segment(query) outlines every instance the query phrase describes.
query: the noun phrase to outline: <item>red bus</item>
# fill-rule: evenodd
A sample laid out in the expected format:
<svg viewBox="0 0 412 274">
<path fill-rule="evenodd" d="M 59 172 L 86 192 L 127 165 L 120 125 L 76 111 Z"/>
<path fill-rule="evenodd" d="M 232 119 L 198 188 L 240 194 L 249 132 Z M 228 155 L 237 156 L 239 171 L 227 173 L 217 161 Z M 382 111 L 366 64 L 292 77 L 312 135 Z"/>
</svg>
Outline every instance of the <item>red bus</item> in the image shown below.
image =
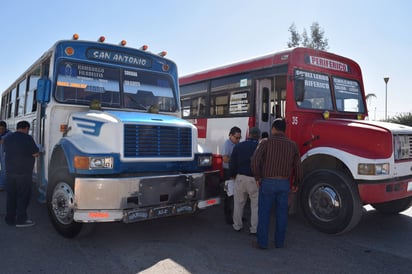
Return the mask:
<svg viewBox="0 0 412 274">
<path fill-rule="evenodd" d="M 232 126 L 240 126 L 244 138 L 249 127 L 256 126 L 263 131 L 270 132 L 272 121 L 278 117 L 284 117 L 287 122 L 287 135 L 298 144 L 304 169 L 304 178 L 301 184 L 298 202 L 304 215 L 309 222 L 320 231 L 333 234 L 343 233 L 355 227 L 361 219 L 363 206 L 369 204 L 379 211 L 386 214 L 395 214 L 410 208 L 412 200 L 412 128 L 401 125 L 367 120 L 367 108 L 361 70 L 359 65 L 353 60 L 327 52 L 304 48 L 294 48 L 188 75 L 179 79 L 183 118 L 187 119 L 197 126 L 199 141 L 218 156 Z"/>
</svg>

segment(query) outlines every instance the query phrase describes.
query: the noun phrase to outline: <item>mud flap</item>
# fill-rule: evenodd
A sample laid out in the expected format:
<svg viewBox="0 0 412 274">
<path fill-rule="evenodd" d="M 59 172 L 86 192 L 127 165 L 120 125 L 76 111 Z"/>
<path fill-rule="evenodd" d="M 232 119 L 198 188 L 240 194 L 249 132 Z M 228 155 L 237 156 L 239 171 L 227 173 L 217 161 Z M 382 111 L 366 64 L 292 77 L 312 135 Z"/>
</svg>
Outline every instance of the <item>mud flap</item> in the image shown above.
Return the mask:
<svg viewBox="0 0 412 274">
<path fill-rule="evenodd" d="M 214 197 L 218 197 L 221 195 L 220 178 L 220 172 L 219 170 L 215 170 L 210 172 L 205 172 L 205 181 L 203 197 L 200 198 L 202 199 L 208 199 Z"/>
</svg>

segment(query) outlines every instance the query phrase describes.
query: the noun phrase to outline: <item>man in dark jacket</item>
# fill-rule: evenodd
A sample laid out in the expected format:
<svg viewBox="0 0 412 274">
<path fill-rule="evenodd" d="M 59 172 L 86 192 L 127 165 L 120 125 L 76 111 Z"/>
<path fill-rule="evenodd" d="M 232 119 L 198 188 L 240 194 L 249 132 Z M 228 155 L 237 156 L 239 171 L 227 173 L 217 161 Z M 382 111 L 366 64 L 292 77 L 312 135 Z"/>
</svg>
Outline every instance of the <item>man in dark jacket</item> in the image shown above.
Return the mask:
<svg viewBox="0 0 412 274">
<path fill-rule="evenodd" d="M 253 174 L 251 168 L 251 158 L 258 144 L 260 135 L 260 131 L 257 127 L 249 128 L 249 134 L 247 139 L 235 146 L 232 152 L 230 160 L 230 175 L 235 178 L 234 189 L 234 201 L 233 224 L 234 231 L 240 231 L 243 227 L 243 222 L 242 220 L 244 208 L 248 197 L 250 198 L 251 216 L 251 221 L 250 234 L 255 235 L 257 230 L 258 216 L 258 188 Z"/>
<path fill-rule="evenodd" d="M 27 212 L 27 208 L 31 197 L 32 181 L 32 176 L 35 159 L 38 156 L 39 150 L 32 137 L 28 133 L 31 125 L 26 121 L 18 121 L 16 131 L 7 137 L 4 141 L 5 146 L 6 178 L 7 201 L 6 208 L 7 206 L 5 220 L 8 225 L 16 225 L 16 227 L 29 227 L 35 225 L 34 221 L 28 219 Z"/>
</svg>

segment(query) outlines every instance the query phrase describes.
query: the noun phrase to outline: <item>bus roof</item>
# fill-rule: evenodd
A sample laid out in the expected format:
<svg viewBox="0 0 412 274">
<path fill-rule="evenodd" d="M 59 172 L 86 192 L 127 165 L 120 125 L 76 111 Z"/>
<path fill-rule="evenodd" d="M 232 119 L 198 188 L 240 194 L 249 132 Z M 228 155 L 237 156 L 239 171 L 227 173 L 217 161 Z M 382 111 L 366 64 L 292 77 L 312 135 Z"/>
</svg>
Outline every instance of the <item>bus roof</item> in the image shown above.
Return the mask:
<svg viewBox="0 0 412 274">
<path fill-rule="evenodd" d="M 95 41 L 84 40 L 66 39 L 56 41 L 48 50 L 47 50 L 38 58 L 30 65 L 30 67 L 25 70 L 14 82 L 10 84 L 6 91 L 12 88 L 27 74 L 34 69 L 41 63 L 48 58 L 50 58 L 60 44 L 69 43 L 75 44 L 94 45 L 98 46 L 101 45 L 106 48 L 110 49 L 115 50 L 130 52 L 135 51 L 133 52 L 139 51 L 146 55 L 150 55 L 153 58 L 160 61 L 163 60 L 167 60 L 168 64 L 176 67 L 176 64 L 171 60 L 161 55 L 163 52 L 158 54 L 148 51 L 142 49 L 129 47 L 120 45 L 103 42 Z"/>
<path fill-rule="evenodd" d="M 179 85 L 183 85 L 191 83 L 215 78 L 258 70 L 280 65 L 287 64 L 293 60 L 297 60 L 292 56 L 300 56 L 306 53 L 311 55 L 331 58 L 350 64 L 350 68 L 356 68 L 360 73 L 360 69 L 358 64 L 352 60 L 332 53 L 308 48 L 296 47 L 263 55 L 229 64 L 206 70 L 186 75 L 179 78 Z"/>
</svg>

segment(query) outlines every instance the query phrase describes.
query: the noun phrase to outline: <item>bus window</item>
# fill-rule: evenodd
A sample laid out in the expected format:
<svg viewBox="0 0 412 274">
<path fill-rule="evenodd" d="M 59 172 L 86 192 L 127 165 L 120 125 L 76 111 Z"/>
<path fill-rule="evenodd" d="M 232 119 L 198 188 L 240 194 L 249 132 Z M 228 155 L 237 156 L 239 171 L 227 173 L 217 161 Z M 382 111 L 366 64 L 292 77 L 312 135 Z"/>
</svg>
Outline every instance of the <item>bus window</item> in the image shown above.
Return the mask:
<svg viewBox="0 0 412 274">
<path fill-rule="evenodd" d="M 338 111 L 351 112 L 359 112 L 363 113 L 365 110 L 359 85 L 356 81 L 333 77 L 333 82 L 335 94 L 337 109 Z"/>
<path fill-rule="evenodd" d="M 35 95 L 37 86 L 37 82 L 39 78 L 40 80 L 40 74 L 36 75 L 37 74 L 31 74 L 28 79 L 28 86 L 26 96 L 26 100 L 25 109 L 24 113 L 27 114 L 36 111 L 37 104 L 35 98 L 36 98 Z"/>
<path fill-rule="evenodd" d="M 89 105 L 94 100 L 99 100 L 102 106 L 120 107 L 119 71 L 111 68 L 94 66 L 68 62 L 63 62 L 59 64 L 57 80 L 56 95 L 55 93 L 56 100 L 62 103 L 71 103 L 83 105 Z"/>
<path fill-rule="evenodd" d="M 191 117 L 204 116 L 208 115 L 207 111 L 207 103 L 206 96 L 208 88 L 208 81 L 199 83 L 188 85 L 180 87 L 181 100 L 182 104 L 182 116 L 187 118 Z"/>
<path fill-rule="evenodd" d="M 286 85 L 287 79 L 286 75 L 276 75 L 274 81 L 275 79 L 275 97 L 271 99 L 271 106 L 270 104 L 271 113 L 272 117 L 278 118 L 281 117 L 285 117 L 286 95 Z M 275 102 L 273 100 L 274 98 Z"/>
<path fill-rule="evenodd" d="M 17 92 L 16 105 L 16 116 L 22 116 L 24 112 L 24 108 L 26 91 L 26 83 L 27 83 L 26 79 L 19 83 Z"/>
<path fill-rule="evenodd" d="M 206 110 L 205 103 L 205 97 L 199 97 L 194 100 L 192 100 L 192 108 L 194 115 L 203 116 L 205 116 L 205 108 Z"/>
<path fill-rule="evenodd" d="M 1 101 L 1 117 L 5 117 L 5 115 L 7 107 L 7 92 L 6 94 L 2 96 Z"/>
<path fill-rule="evenodd" d="M 210 115 L 227 115 L 229 111 L 228 112 L 229 108 L 228 106 L 229 104 L 229 94 L 224 94 L 220 95 L 217 95 L 211 96 L 210 105 Z"/>
<path fill-rule="evenodd" d="M 13 88 L 8 99 L 8 109 L 7 118 L 11 118 L 14 117 L 14 111 L 16 96 L 17 89 L 15 88 Z"/>
<path fill-rule="evenodd" d="M 250 87 L 252 82 L 251 79 L 244 75 L 235 75 L 237 76 L 232 76 L 224 78 L 212 80 L 211 83 L 211 92 L 217 92 L 225 90 L 230 90 Z"/>
<path fill-rule="evenodd" d="M 187 118 L 191 116 L 191 100 L 189 99 L 186 100 L 184 99 L 181 100 L 182 112 L 182 117 L 183 117 Z"/>
<path fill-rule="evenodd" d="M 180 94 L 183 96 L 185 96 L 189 94 L 193 94 L 193 95 L 201 93 L 206 93 L 208 90 L 208 82 L 203 82 L 199 83 L 183 86 L 180 87 Z"/>
<path fill-rule="evenodd" d="M 329 110 L 333 109 L 332 105 L 331 92 L 329 81 L 329 77 L 323 74 L 312 72 L 297 70 L 296 69 L 295 74 L 295 97 L 296 103 L 300 108 L 325 110 Z M 304 80 L 304 87 L 305 88 L 301 87 L 302 83 L 302 76 Z M 296 93 L 298 90 L 298 95 Z"/>
<path fill-rule="evenodd" d="M 202 97 L 198 97 L 187 99 L 182 99 L 182 116 L 185 117 L 204 117 L 206 114 L 206 108 L 205 103 L 206 101 L 204 96 L 200 96 Z"/>
<path fill-rule="evenodd" d="M 269 118 L 269 105 L 273 106 L 274 104 L 273 100 L 271 103 L 270 105 L 269 103 L 269 88 L 265 87 L 264 87 L 262 91 L 261 112 L 261 118 L 263 122 L 268 122 Z"/>
<path fill-rule="evenodd" d="M 155 106 L 162 112 L 175 112 L 177 109 L 176 98 L 171 79 L 164 75 L 152 72 L 134 71 L 124 70 L 124 79 L 123 83 L 125 107 L 143 110 L 148 110 L 150 107 Z"/>
</svg>

